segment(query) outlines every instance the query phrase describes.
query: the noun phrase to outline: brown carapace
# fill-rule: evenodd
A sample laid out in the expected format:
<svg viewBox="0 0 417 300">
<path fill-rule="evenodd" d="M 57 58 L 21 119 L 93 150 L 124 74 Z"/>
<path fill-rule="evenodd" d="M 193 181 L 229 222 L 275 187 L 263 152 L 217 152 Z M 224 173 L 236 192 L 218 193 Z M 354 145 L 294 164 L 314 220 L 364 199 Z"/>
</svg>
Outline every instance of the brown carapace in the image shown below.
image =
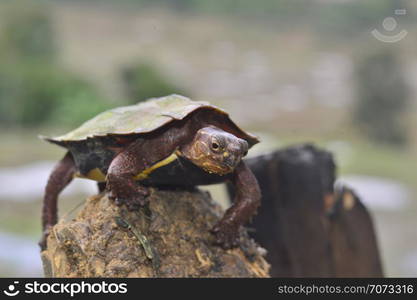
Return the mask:
<svg viewBox="0 0 417 300">
<path fill-rule="evenodd" d="M 254 214 L 260 203 L 260 190 L 255 177 L 242 160 L 249 148 L 258 142 L 257 138 L 243 131 L 231 121 L 227 113 L 205 102 L 196 102 L 176 94 L 165 97 L 153 99 L 131 106 L 117 108 L 100 114 L 64 136 L 44 139 L 66 148 L 68 152 L 51 173 L 45 191 L 42 220 L 43 236 L 40 245 L 43 250 L 46 246 L 46 239 L 51 227 L 57 223 L 57 199 L 59 194 L 71 181 L 75 176 L 96 180 L 99 184 L 100 191 L 107 189 L 109 196 L 117 205 L 126 205 L 128 209 L 135 210 L 147 204 L 148 186 L 189 187 L 230 181 L 235 187 L 235 197 L 233 205 L 226 211 L 224 216 L 211 230 L 215 236 L 216 242 L 226 248 L 237 246 L 240 226 L 246 223 Z"/>
</svg>

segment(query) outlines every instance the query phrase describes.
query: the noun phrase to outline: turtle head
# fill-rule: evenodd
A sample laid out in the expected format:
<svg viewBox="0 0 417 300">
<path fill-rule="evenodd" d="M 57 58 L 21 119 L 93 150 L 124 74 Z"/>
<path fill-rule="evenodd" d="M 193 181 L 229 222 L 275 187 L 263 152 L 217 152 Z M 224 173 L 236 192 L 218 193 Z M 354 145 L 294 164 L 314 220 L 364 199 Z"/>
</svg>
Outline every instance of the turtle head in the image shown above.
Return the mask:
<svg viewBox="0 0 417 300">
<path fill-rule="evenodd" d="M 240 162 L 242 158 L 248 153 L 248 143 L 243 139 L 239 138 L 232 134 L 213 126 L 209 126 L 198 130 L 190 144 L 185 146 L 181 151 L 184 156 L 196 165 L 208 172 L 223 175 L 233 172 L 235 168 Z"/>
</svg>

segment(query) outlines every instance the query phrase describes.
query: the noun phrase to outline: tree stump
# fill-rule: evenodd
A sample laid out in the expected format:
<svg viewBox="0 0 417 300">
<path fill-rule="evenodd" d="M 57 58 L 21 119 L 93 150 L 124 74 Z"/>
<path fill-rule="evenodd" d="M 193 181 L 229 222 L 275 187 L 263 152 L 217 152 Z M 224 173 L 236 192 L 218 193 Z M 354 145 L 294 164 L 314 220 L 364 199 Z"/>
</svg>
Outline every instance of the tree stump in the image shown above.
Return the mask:
<svg viewBox="0 0 417 300">
<path fill-rule="evenodd" d="M 329 231 L 333 257 L 334 269 L 334 277 L 383 277 L 382 265 L 376 236 L 371 215 L 361 201 L 354 191 L 346 187 L 341 187 L 342 190 L 337 192 L 336 200 L 333 212 L 330 218 Z"/>
<path fill-rule="evenodd" d="M 334 191 L 336 168 L 332 155 L 309 144 L 289 147 L 269 154 L 247 159 L 246 163 L 257 178 L 262 191 L 262 204 L 253 221 L 251 235 L 267 252 L 266 260 L 271 264 L 271 277 L 383 277 L 383 272 L 376 237 L 371 216 L 354 192 L 347 188 L 342 188 L 338 191 Z M 229 193 L 232 198 L 233 190 L 229 188 Z"/>
<path fill-rule="evenodd" d="M 225 250 L 214 244 L 214 238 L 208 231 L 224 213 L 219 206 L 212 201 L 209 194 L 198 190 L 188 191 L 180 191 L 151 189 L 149 206 L 130 213 L 124 206 L 118 207 L 104 194 L 88 198 L 86 203 L 76 218 L 70 221 L 62 220 L 54 227 L 48 239 L 48 247 L 42 254 L 45 276 L 50 277 L 268 277 L 269 266 L 262 256 L 264 252 L 254 241 L 249 238 L 245 230 L 241 230 L 240 247 L 232 250 Z"/>
</svg>

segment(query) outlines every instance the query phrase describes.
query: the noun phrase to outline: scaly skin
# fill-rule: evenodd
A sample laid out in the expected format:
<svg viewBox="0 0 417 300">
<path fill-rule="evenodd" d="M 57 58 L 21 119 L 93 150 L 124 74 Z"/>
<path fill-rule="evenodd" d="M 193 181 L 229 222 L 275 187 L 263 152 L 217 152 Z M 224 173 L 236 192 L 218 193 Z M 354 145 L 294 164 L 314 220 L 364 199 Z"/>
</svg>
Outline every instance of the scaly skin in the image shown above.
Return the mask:
<svg viewBox="0 0 417 300">
<path fill-rule="evenodd" d="M 261 198 L 261 192 L 257 180 L 253 174 L 243 161 L 241 161 L 235 170 L 232 176 L 231 181 L 234 186 L 235 192 L 234 204 L 226 211 L 224 217 L 210 230 L 216 236 L 216 242 L 226 249 L 232 248 L 238 246 L 239 232 L 240 226 L 249 221 L 256 211 L 260 204 Z"/>
<path fill-rule="evenodd" d="M 42 216 L 42 224 L 43 232 L 42 237 L 39 244 L 43 251 L 46 247 L 46 240 L 50 230 L 57 222 L 57 202 L 58 196 L 63 189 L 71 182 L 76 171 L 75 163 L 72 156 L 70 152 L 67 152 L 63 159 L 56 165 L 49 178 L 45 189 L 45 193 L 43 205 Z"/>
</svg>

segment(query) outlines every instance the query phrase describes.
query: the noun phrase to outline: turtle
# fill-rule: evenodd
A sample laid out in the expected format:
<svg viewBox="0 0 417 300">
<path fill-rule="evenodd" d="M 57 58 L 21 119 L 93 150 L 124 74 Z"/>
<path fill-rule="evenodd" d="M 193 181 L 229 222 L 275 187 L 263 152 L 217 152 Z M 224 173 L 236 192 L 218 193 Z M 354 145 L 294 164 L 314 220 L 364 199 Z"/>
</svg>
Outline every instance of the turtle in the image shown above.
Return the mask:
<svg viewBox="0 0 417 300">
<path fill-rule="evenodd" d="M 55 137 L 40 136 L 44 140 L 65 148 L 67 152 L 51 173 L 45 188 L 42 213 L 43 236 L 39 244 L 43 251 L 46 247 L 47 237 L 52 226 L 57 223 L 57 203 L 60 192 L 76 177 L 94 180 L 98 182 L 99 193 L 107 191 L 109 198 L 118 205 L 124 205 L 130 210 L 136 210 L 148 204 L 149 187 L 191 187 L 226 182 L 230 182 L 235 190 L 234 202 L 224 215 L 210 231 L 214 234 L 215 242 L 226 249 L 238 246 L 240 227 L 250 220 L 260 204 L 261 194 L 257 180 L 242 159 L 253 145 L 259 142 L 257 137 L 240 129 L 230 118 L 225 111 L 205 101 L 194 101 L 183 96 L 173 94 L 165 97 L 153 98 L 134 105 L 119 107 L 101 113 L 67 134 Z"/>
</svg>

